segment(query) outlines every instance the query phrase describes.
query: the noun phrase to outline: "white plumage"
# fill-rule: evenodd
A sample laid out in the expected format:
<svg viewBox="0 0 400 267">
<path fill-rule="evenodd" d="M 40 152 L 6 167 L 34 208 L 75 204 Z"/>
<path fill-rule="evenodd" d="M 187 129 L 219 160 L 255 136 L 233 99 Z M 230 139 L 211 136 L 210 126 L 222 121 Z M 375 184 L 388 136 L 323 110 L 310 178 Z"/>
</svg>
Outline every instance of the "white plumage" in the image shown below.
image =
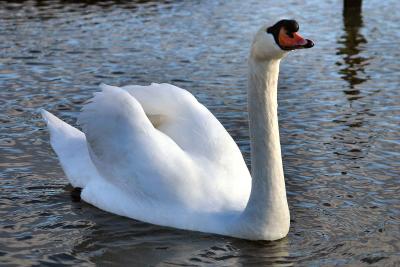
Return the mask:
<svg viewBox="0 0 400 267">
<path fill-rule="evenodd" d="M 198 221 L 217 213 L 235 214 L 243 210 L 250 194 L 251 178 L 240 151 L 234 141 L 217 119 L 187 91 L 169 84 L 152 84 L 148 86 L 129 86 L 121 88 L 101 84 L 101 90 L 84 107 L 78 121 L 84 133 L 60 120 L 46 111 L 41 112 L 49 127 L 51 135 L 51 142 L 72 185 L 83 188 L 82 195 L 83 200 L 105 210 L 121 215 L 152 223 L 200 231 L 210 231 L 209 225 L 195 226 Z M 158 118 L 156 129 L 148 118 Z"/>
</svg>

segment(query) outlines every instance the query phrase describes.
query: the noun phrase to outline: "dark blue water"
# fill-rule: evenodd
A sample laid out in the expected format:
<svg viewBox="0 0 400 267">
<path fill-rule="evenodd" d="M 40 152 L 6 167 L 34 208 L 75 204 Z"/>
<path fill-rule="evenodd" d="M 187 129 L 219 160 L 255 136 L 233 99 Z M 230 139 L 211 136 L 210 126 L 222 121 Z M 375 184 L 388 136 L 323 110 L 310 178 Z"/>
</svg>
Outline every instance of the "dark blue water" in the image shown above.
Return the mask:
<svg viewBox="0 0 400 267">
<path fill-rule="evenodd" d="M 382 1 L 374 0 L 364 1 L 362 11 L 354 9 L 343 11 L 342 1 L 180 1 L 176 2 L 116 1 L 30 1 L 0 2 L 0 265 L 11 266 L 52 265 L 71 265 L 208 266 L 306 266 L 359 265 L 393 266 L 400 265 L 400 97 L 399 2 L 394 0 Z M 293 53 L 282 62 L 279 89 L 279 110 L 283 159 L 292 222 L 288 238 L 274 242 L 253 242 L 156 226 L 109 214 L 82 202 L 73 202 L 68 183 L 49 144 L 49 136 L 37 111 L 42 106 L 73 125 L 80 108 L 102 82 L 117 85 L 169 82 L 189 90 L 218 117 L 237 142 L 249 164 L 249 143 L 246 106 L 246 60 L 252 35 L 269 17 L 290 17 L 299 20 L 303 36 L 315 40 L 316 46 L 312 49 Z"/>
</svg>

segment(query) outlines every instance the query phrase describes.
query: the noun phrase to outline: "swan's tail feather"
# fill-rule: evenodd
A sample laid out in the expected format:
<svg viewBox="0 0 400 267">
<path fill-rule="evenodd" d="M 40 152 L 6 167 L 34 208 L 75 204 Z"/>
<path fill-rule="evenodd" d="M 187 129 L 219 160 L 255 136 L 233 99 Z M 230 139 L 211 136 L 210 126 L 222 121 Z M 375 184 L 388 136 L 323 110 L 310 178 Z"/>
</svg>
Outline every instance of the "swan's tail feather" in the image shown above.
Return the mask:
<svg viewBox="0 0 400 267">
<path fill-rule="evenodd" d="M 72 186 L 84 188 L 91 179 L 95 179 L 99 177 L 98 173 L 90 158 L 86 142 L 86 137 L 82 132 L 61 120 L 49 112 L 43 109 L 39 110 L 43 118 L 46 123 L 50 133 L 50 142 L 53 149 L 56 153 L 60 161 L 62 167 L 66 175 Z"/>
</svg>

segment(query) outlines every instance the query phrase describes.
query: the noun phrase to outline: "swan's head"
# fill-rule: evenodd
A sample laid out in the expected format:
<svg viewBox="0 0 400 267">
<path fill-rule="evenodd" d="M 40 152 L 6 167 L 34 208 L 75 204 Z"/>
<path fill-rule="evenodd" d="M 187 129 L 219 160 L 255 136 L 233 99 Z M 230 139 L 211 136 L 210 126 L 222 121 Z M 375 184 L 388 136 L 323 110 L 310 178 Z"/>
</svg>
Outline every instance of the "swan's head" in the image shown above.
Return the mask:
<svg viewBox="0 0 400 267">
<path fill-rule="evenodd" d="M 314 45 L 313 41 L 304 38 L 298 33 L 299 27 L 298 23 L 294 20 L 283 19 L 271 25 L 269 24 L 264 26 L 257 32 L 252 45 L 251 52 L 251 56 L 253 59 L 263 61 L 273 59 L 279 59 L 284 57 L 288 52 L 296 49 L 309 48 L 313 47 Z"/>
</svg>

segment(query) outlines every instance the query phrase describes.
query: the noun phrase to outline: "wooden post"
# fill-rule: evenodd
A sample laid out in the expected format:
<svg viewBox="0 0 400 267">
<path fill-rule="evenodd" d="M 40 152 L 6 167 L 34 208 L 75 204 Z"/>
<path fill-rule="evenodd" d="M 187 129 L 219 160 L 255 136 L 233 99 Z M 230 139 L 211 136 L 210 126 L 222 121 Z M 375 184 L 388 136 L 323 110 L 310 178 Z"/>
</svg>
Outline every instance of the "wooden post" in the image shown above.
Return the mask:
<svg viewBox="0 0 400 267">
<path fill-rule="evenodd" d="M 360 9 L 361 12 L 362 0 L 344 0 L 344 9 L 349 8 L 356 8 Z"/>
</svg>

